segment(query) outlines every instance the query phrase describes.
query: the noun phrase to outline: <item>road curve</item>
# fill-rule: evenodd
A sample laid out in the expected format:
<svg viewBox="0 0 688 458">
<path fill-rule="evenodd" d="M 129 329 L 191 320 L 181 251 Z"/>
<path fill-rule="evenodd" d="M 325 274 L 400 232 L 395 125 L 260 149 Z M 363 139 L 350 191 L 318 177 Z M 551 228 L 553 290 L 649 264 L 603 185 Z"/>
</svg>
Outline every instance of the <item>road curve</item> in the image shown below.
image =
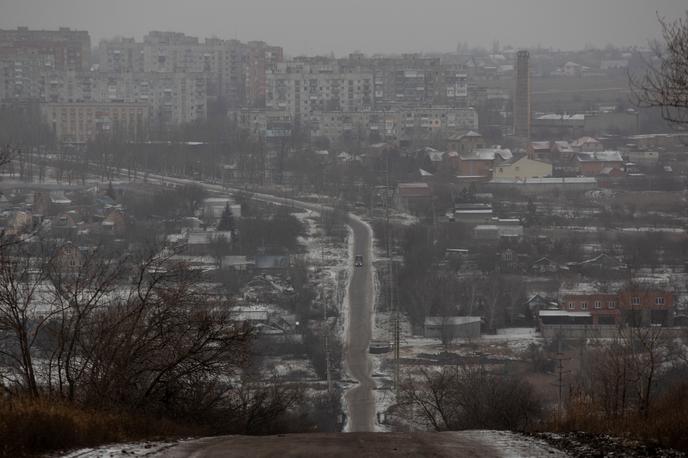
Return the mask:
<svg viewBox="0 0 688 458">
<path fill-rule="evenodd" d="M 370 225 L 354 214 L 349 214 L 346 223 L 351 229 L 353 236 L 353 255 L 363 254 L 363 266 L 353 268 L 344 302 L 349 306 L 345 319 L 344 363 L 348 373 L 358 382 L 344 394 L 346 408 L 347 420 L 345 428 L 347 432 L 373 432 L 376 415 L 374 390 L 376 386 L 371 374 L 372 368 L 368 355 L 368 351 L 372 332 L 372 317 L 375 298 L 372 261 L 373 247 L 373 234 Z M 269 194 L 251 192 L 251 198 L 262 201 L 314 211 L 332 210 L 332 207 L 306 202 Z M 181 178 L 168 177 L 149 173 L 148 179 L 156 180 L 183 185 L 195 183 L 212 192 L 239 192 L 245 190 Z M 348 259 L 351 264 L 354 259 Z"/>
</svg>

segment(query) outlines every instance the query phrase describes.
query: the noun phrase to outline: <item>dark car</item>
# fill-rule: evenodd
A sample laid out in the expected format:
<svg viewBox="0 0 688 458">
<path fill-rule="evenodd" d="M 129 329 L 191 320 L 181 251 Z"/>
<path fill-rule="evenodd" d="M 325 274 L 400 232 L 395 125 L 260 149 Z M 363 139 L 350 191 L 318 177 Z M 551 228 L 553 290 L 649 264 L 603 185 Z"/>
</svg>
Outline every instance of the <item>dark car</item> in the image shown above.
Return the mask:
<svg viewBox="0 0 688 458">
<path fill-rule="evenodd" d="M 363 266 L 363 256 L 361 255 L 356 255 L 355 257 L 354 264 L 356 267 L 360 267 Z"/>
</svg>

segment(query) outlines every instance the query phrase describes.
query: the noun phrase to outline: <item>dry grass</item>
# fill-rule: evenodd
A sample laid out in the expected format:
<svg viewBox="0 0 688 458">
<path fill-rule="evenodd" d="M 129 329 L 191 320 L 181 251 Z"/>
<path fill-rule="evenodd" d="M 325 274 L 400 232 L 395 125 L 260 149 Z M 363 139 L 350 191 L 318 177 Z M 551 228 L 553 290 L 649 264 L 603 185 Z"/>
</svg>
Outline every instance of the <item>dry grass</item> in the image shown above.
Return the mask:
<svg viewBox="0 0 688 458">
<path fill-rule="evenodd" d="M 47 452 L 97 445 L 112 442 L 178 437 L 186 435 L 192 435 L 197 432 L 167 420 L 138 415 L 90 410 L 59 401 L 44 399 L 20 399 L 9 401 L 0 401 L 0 455 L 9 457 L 35 455 Z"/>
<path fill-rule="evenodd" d="M 578 431 L 608 434 L 623 437 L 628 437 L 639 440 L 656 442 L 663 446 L 685 451 L 688 451 L 688 414 L 688 384 L 680 384 L 665 393 L 654 402 L 649 416 L 645 417 L 635 414 L 617 418 L 606 418 L 588 402 L 582 401 L 569 406 L 565 417 L 561 423 L 554 421 L 544 425 L 540 430 L 561 432 Z"/>
</svg>

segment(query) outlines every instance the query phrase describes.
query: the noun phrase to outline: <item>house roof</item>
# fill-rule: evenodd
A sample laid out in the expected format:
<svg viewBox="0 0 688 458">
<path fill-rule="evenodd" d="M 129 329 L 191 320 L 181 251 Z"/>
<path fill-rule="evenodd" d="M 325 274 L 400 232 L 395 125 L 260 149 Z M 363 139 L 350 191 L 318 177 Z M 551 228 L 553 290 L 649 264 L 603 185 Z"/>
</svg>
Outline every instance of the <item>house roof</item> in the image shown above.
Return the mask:
<svg viewBox="0 0 688 458">
<path fill-rule="evenodd" d="M 529 178 L 523 179 L 503 178 L 500 177 L 491 179 L 490 183 L 497 184 L 521 184 L 519 185 L 533 184 L 550 185 L 559 184 L 563 185 L 570 184 L 597 184 L 597 180 L 593 177 L 564 177 L 560 178 L 556 177 L 544 178 Z"/>
<path fill-rule="evenodd" d="M 579 265 L 583 265 L 600 263 L 609 265 L 613 265 L 620 266 L 622 263 L 615 258 L 605 253 L 603 253 L 590 259 L 585 260 L 580 262 Z"/>
<path fill-rule="evenodd" d="M 533 262 L 533 265 L 544 264 L 549 264 L 558 265 L 558 263 L 549 258 L 545 256 L 546 257 L 542 257 Z"/>
<path fill-rule="evenodd" d="M 550 148 L 550 142 L 548 141 L 532 141 L 534 142 L 530 142 L 530 145 L 533 150 L 549 150 Z"/>
<path fill-rule="evenodd" d="M 498 157 L 504 160 L 510 160 L 513 156 L 512 151 L 508 149 L 494 148 L 478 148 L 480 149 L 475 149 L 472 153 L 460 154 L 461 160 L 472 160 L 493 161 Z"/>
<path fill-rule="evenodd" d="M 570 152 L 574 152 L 574 150 L 571 145 L 568 141 L 555 141 L 554 144 L 555 145 L 557 150 L 562 153 Z"/>
<path fill-rule="evenodd" d="M 592 137 L 588 136 L 584 136 L 572 142 L 571 145 L 576 148 L 581 147 L 587 144 L 600 144 L 600 142 L 596 139 Z"/>
<path fill-rule="evenodd" d="M 482 135 L 474 131 L 470 130 L 469 131 L 460 133 L 453 134 L 448 137 L 448 140 L 453 141 L 458 141 L 464 138 L 482 138 Z"/>
<path fill-rule="evenodd" d="M 435 162 L 442 162 L 445 154 L 446 153 L 434 150 L 432 151 L 427 151 L 426 154 L 430 161 Z"/>
<path fill-rule="evenodd" d="M 398 186 L 399 195 L 402 197 L 429 197 L 432 195 L 432 191 L 430 187 L 427 183 L 419 182 L 413 182 L 411 183 L 399 183 Z"/>
<path fill-rule="evenodd" d="M 544 317 L 544 316 L 551 317 L 590 317 L 593 315 L 589 312 L 572 312 L 560 310 L 539 310 L 539 316 Z"/>
<path fill-rule="evenodd" d="M 575 114 L 571 115 L 565 114 L 557 114 L 551 113 L 553 114 L 548 114 L 542 115 L 537 117 L 538 120 L 557 120 L 562 121 L 566 120 L 575 121 L 584 121 L 586 115 L 582 114 Z"/>
<path fill-rule="evenodd" d="M 598 152 L 578 153 L 576 157 L 579 162 L 623 162 L 623 159 L 619 151 L 600 151 Z"/>
<path fill-rule="evenodd" d="M 63 204 L 67 205 L 71 204 L 71 200 L 66 197 L 62 191 L 51 191 L 49 194 L 50 201 L 55 204 Z"/>
<path fill-rule="evenodd" d="M 498 226 L 499 237 L 522 237 L 524 234 L 524 229 L 522 225 L 502 225 Z"/>
<path fill-rule="evenodd" d="M 439 316 L 431 316 L 425 318 L 425 326 L 431 326 L 454 325 L 461 325 L 481 322 L 481 317 L 477 316 L 449 316 L 445 317 Z"/>
</svg>

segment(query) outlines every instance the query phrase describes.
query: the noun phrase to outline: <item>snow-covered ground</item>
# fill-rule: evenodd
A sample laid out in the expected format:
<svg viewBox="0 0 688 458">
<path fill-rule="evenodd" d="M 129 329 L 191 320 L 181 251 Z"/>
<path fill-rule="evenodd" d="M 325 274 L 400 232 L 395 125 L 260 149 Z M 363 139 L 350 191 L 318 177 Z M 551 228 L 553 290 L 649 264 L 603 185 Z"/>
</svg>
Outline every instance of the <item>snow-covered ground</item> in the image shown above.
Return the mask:
<svg viewBox="0 0 688 458">
<path fill-rule="evenodd" d="M 306 237 L 299 237 L 299 243 L 306 247 L 305 260 L 311 268 L 311 272 L 313 276 L 313 282 L 317 284 L 319 292 L 324 295 L 324 299 L 331 307 L 333 306 L 342 314 L 344 305 L 345 289 L 346 282 L 349 275 L 349 263 L 352 240 L 352 235 L 348 234 L 346 242 L 330 237 L 325 237 L 320 224 L 320 213 L 310 210 L 306 210 L 293 214 L 297 219 L 303 223 L 306 230 Z"/>
<path fill-rule="evenodd" d="M 291 377 L 298 377 L 300 382 L 315 381 L 320 381 L 310 361 L 306 359 L 302 359 L 282 357 L 263 357 L 261 360 L 261 373 L 268 374 L 273 374 L 281 378 L 289 379 Z"/>
<path fill-rule="evenodd" d="M 178 444 L 178 442 L 150 442 L 131 443 L 111 444 L 93 448 L 85 448 L 71 452 L 63 456 L 63 458 L 103 458 L 128 457 L 164 456 L 166 450 Z"/>
<path fill-rule="evenodd" d="M 476 430 L 472 431 L 463 431 L 450 434 L 492 446 L 501 458 L 506 458 L 543 457 L 560 458 L 567 457 L 567 454 L 547 444 L 544 440 L 523 436 L 519 434 L 505 431 Z"/>
</svg>

